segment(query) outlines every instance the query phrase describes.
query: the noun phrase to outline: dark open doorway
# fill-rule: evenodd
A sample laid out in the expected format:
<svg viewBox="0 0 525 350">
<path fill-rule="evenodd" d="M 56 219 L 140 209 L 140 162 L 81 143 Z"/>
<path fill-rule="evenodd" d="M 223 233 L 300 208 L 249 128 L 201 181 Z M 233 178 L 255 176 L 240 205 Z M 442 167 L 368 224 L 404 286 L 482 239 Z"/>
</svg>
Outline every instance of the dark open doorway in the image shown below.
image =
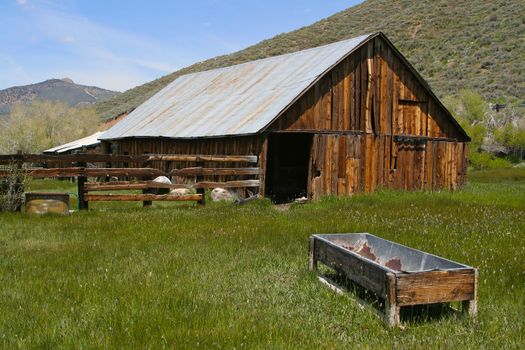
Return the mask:
<svg viewBox="0 0 525 350">
<path fill-rule="evenodd" d="M 310 156 L 310 151 L 312 140 L 312 135 L 308 134 L 292 133 L 269 134 L 266 176 L 265 187 L 266 191 L 265 195 L 270 198 L 273 202 L 280 203 L 291 201 L 296 198 L 307 196 L 308 174 L 308 167 Z"/>
</svg>

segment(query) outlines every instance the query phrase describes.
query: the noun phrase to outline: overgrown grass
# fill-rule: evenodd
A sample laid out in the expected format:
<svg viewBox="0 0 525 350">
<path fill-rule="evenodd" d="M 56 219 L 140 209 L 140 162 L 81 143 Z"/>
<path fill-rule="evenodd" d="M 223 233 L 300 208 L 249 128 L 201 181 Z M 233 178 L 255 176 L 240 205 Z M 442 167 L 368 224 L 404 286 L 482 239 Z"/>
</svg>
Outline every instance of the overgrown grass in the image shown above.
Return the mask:
<svg viewBox="0 0 525 350">
<path fill-rule="evenodd" d="M 461 192 L 419 193 L 385 192 L 348 198 L 326 198 L 318 202 L 293 206 L 287 211 L 278 211 L 267 201 L 253 202 L 243 206 L 228 204 L 211 204 L 202 208 L 190 204 L 175 207 L 158 202 L 150 209 L 140 208 L 140 204 L 120 205 L 97 204 L 92 211 L 77 213 L 69 217 L 30 217 L 23 214 L 0 214 L 0 342 L 6 348 L 379 348 L 522 348 L 525 341 L 524 312 L 525 302 L 525 173 L 511 169 L 501 182 L 493 177 L 502 173 L 479 172 L 470 174 L 471 183 Z M 361 309 L 351 295 L 339 296 L 320 284 L 306 268 L 309 235 L 318 232 L 360 232 L 364 231 L 479 268 L 479 317 L 475 320 L 453 315 L 425 322 L 406 321 L 405 330 L 385 328 L 370 308 Z M 56 185 L 68 190 L 64 183 L 34 182 L 35 188 L 49 189 Z"/>
</svg>

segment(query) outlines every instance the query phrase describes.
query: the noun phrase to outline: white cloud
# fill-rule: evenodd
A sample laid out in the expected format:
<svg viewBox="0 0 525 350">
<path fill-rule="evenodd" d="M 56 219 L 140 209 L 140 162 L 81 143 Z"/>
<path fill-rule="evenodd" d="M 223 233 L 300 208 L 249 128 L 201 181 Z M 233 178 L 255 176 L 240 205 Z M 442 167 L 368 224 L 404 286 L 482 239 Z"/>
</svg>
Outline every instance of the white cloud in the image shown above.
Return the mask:
<svg viewBox="0 0 525 350">
<path fill-rule="evenodd" d="M 53 64 L 57 69 L 51 73 L 53 77 L 69 76 L 75 81 L 122 91 L 173 71 L 189 63 L 181 61 L 173 63 L 161 57 L 172 57 L 162 44 L 155 39 L 137 34 L 125 32 L 109 26 L 101 24 L 84 17 L 69 13 L 60 8 L 44 2 L 32 3 L 33 7 L 26 7 L 25 15 L 27 19 L 24 25 L 31 35 L 41 42 L 49 41 L 51 45 L 56 45 L 59 49 L 46 53 L 55 57 Z M 28 0 L 16 0 L 26 2 Z"/>
<path fill-rule="evenodd" d="M 21 6 L 23 6 L 27 4 L 27 0 L 16 0 L 17 4 Z"/>
</svg>

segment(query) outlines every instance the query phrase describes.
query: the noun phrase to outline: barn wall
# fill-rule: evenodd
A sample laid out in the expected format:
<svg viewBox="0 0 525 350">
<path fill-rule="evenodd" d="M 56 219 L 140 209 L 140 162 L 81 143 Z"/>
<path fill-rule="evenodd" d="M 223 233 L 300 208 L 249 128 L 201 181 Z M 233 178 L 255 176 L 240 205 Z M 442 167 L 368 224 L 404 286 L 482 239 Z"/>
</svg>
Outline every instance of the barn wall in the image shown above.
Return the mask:
<svg viewBox="0 0 525 350">
<path fill-rule="evenodd" d="M 113 148 L 113 153 L 123 155 L 162 154 L 214 155 L 255 155 L 260 156 L 263 150 L 264 138 L 261 134 L 257 136 L 240 137 L 199 139 L 193 140 L 182 140 L 155 138 L 133 138 L 117 140 L 113 142 L 117 147 Z M 175 168 L 179 168 L 195 166 L 193 162 L 154 162 L 150 165 L 165 171 L 169 171 Z M 225 167 L 223 163 L 206 162 L 206 166 L 211 167 Z M 227 167 L 246 167 L 247 163 L 228 163 Z M 107 153 L 111 153 L 110 141 L 104 141 L 103 146 Z M 127 166 L 142 166 L 142 164 L 127 164 Z"/>
<path fill-rule="evenodd" d="M 267 128 L 267 132 L 308 132 L 314 135 L 310 155 L 308 192 L 315 198 L 325 195 L 346 195 L 358 192 L 369 192 L 379 188 L 417 190 L 455 189 L 463 185 L 466 180 L 468 149 L 465 136 L 449 118 L 447 113 L 426 90 L 394 50 L 380 37 L 376 37 L 341 62 L 315 84 L 282 115 Z M 162 153 L 167 154 L 219 154 L 259 155 L 261 185 L 260 193 L 264 195 L 264 183 L 268 145 L 267 133 L 256 136 L 185 140 L 175 140 L 156 138 L 146 139 L 142 138 L 118 140 L 118 154 Z M 168 171 L 172 169 L 175 164 L 153 164 Z M 195 165 L 177 163 L 178 167 Z"/>
<path fill-rule="evenodd" d="M 309 192 L 314 198 L 327 194 L 340 195 L 358 192 L 369 192 L 379 188 L 417 190 L 455 189 L 463 185 L 466 179 L 467 151 L 468 147 L 465 136 L 449 118 L 447 113 L 426 90 L 394 50 L 380 37 L 376 37 L 341 62 L 315 84 L 268 128 L 275 132 L 316 132 L 311 151 L 311 168 Z"/>
<path fill-rule="evenodd" d="M 316 134 L 312 146 L 311 168 L 314 175 L 310 181 L 308 190 L 312 197 L 316 199 L 324 195 L 350 195 L 357 192 L 371 192 L 379 188 L 390 189 L 420 190 L 457 189 L 466 182 L 467 168 L 468 144 L 452 141 L 434 141 L 411 138 L 400 140 L 394 139 L 390 136 L 329 134 Z M 319 176 L 315 177 L 316 171 Z"/>
<path fill-rule="evenodd" d="M 275 131 L 323 130 L 328 131 L 358 131 L 380 135 L 413 135 L 430 137 L 449 138 L 464 140 L 464 137 L 447 115 L 446 111 L 440 107 L 401 59 L 387 44 L 381 37 L 376 37 L 341 62 L 313 86 L 300 98 L 277 120 L 268 129 Z"/>
</svg>

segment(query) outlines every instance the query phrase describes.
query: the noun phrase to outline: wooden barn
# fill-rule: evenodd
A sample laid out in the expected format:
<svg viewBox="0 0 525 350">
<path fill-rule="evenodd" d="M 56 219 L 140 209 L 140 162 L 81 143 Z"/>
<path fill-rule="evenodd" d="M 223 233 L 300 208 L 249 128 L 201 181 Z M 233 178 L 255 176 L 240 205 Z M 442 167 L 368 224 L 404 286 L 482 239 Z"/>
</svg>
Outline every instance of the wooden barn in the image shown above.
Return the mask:
<svg viewBox="0 0 525 350">
<path fill-rule="evenodd" d="M 358 192 L 370 192 L 378 188 L 416 190 L 456 189 L 465 183 L 469 137 L 430 89 L 428 85 L 383 33 L 375 33 L 323 46 L 228 67 L 181 76 L 136 109 L 101 137 L 103 149 L 108 153 L 137 155 L 150 153 L 224 155 L 258 155 L 260 172 L 259 194 L 276 199 L 289 199 L 303 195 L 315 199 L 325 195 L 348 195 Z"/>
</svg>

